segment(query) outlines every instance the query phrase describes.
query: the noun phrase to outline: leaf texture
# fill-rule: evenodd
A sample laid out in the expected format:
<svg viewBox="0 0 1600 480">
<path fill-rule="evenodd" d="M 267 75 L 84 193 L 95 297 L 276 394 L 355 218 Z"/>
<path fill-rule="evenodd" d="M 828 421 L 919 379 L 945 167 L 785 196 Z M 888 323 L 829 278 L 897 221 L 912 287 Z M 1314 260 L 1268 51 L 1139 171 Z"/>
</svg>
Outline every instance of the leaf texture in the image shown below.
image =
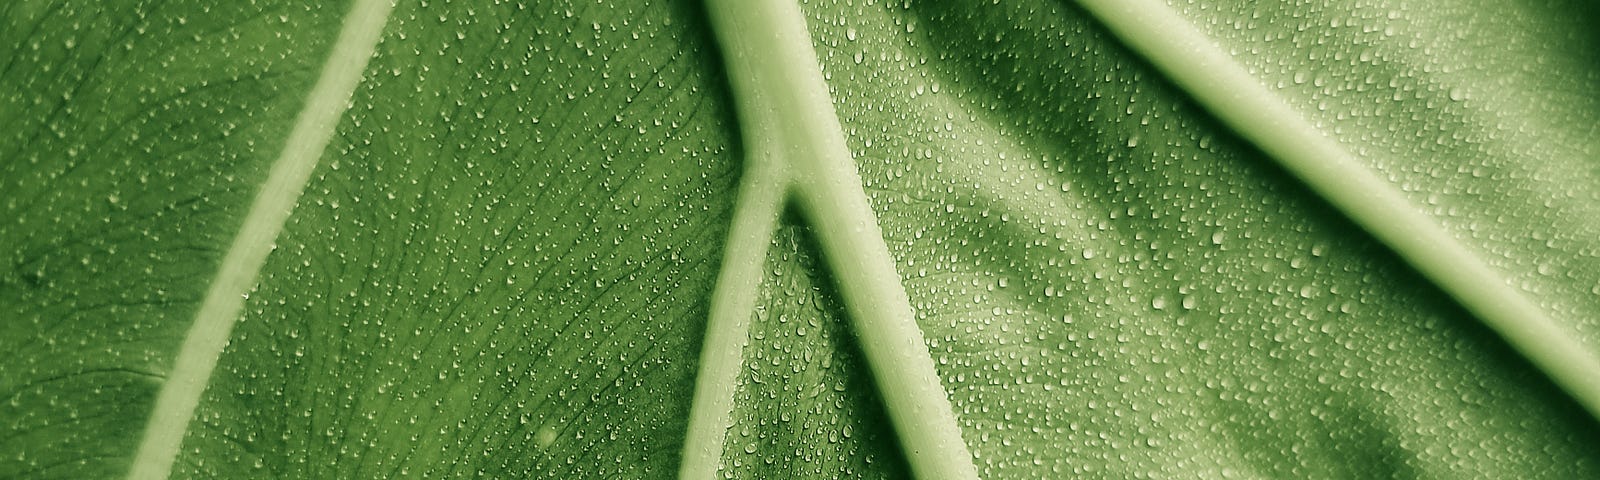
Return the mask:
<svg viewBox="0 0 1600 480">
<path fill-rule="evenodd" d="M 838 119 L 968 448 L 982 478 L 1306 477 L 1600 478 L 1595 419 L 1438 285 L 1283 168 L 1074 2 L 897 2 L 809 0 L 801 4 Z M 686 2 L 423 2 L 397 1 L 371 62 L 259 277 L 188 427 L 172 477 L 659 478 L 678 472 L 710 305 L 750 144 L 704 7 Z M 26 0 L 0 6 L 0 11 L 0 350 L 0 478 L 123 477 L 194 313 L 330 52 L 349 5 L 307 2 L 74 4 Z M 1591 31 L 1600 10 L 1582 1 L 1227 2 L 1168 2 L 1316 129 L 1337 142 L 1424 213 L 1592 351 L 1600 351 L 1600 40 Z M 804 204 L 790 205 L 772 238 L 743 354 L 719 473 L 730 478 L 901 478 L 910 474 L 832 270 Z"/>
</svg>

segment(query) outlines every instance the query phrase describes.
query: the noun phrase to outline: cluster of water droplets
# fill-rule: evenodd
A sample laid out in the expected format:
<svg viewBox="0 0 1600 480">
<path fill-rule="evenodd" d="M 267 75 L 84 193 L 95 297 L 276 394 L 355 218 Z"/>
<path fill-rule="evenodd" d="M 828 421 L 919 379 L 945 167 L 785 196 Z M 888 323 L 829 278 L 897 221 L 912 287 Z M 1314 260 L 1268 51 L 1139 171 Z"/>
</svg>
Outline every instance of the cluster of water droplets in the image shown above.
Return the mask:
<svg viewBox="0 0 1600 480">
<path fill-rule="evenodd" d="M 399 5 L 344 121 L 264 272 L 212 381 L 179 462 L 185 473 L 210 476 L 357 477 L 654 478 L 675 473 L 706 313 L 739 169 L 731 112 L 701 18 L 669 6 L 587 2 L 523 3 L 426 2 Z"/>
<path fill-rule="evenodd" d="M 1220 477 L 1364 476 L 1426 471 L 1447 475 L 1560 470 L 1538 456 L 1554 451 L 1585 469 L 1582 435 L 1562 423 L 1580 413 L 1561 403 L 1535 402 L 1552 390 L 1518 363 L 1498 340 L 1384 248 L 1200 109 L 1076 8 L 1044 2 L 1001 2 L 996 5 L 819 5 L 811 10 L 824 67 L 863 176 L 980 469 L 990 476 L 1157 477 L 1201 472 Z M 1238 56 L 1302 64 L 1381 65 L 1397 48 L 1424 60 L 1418 66 L 1379 80 L 1308 71 L 1261 75 L 1283 91 L 1305 90 L 1315 127 L 1361 140 L 1357 124 L 1417 135 L 1428 147 L 1399 153 L 1435 162 L 1454 151 L 1507 155 L 1474 144 L 1477 119 L 1452 103 L 1472 103 L 1470 89 L 1424 85 L 1449 79 L 1413 42 L 1390 41 L 1407 24 L 1402 17 L 1288 6 L 1276 14 L 1322 16 L 1324 23 L 1271 24 L 1244 6 L 1216 16 L 1242 37 L 1282 40 L 1282 50 L 1238 51 Z M 1451 166 L 1416 171 L 1430 178 L 1475 170 Z M 1345 86 L 1388 97 L 1346 100 Z M 1467 209 L 1437 207 L 1446 222 Z M 1445 193 L 1448 184 L 1409 187 Z"/>
<path fill-rule="evenodd" d="M 1590 132 L 1600 101 L 1592 92 L 1600 86 L 1600 76 L 1592 68 L 1600 59 L 1600 39 L 1566 33 L 1586 31 L 1595 7 L 1577 1 L 1515 6 L 1488 0 L 1439 5 L 1435 2 L 1354 2 L 1336 7 L 1263 8 L 1245 3 L 1173 2 L 1311 122 L 1388 180 L 1500 273 L 1508 284 L 1528 295 L 1589 344 L 1600 349 L 1600 226 L 1600 179 L 1594 175 L 1594 159 L 1600 152 L 1600 141 Z"/>
<path fill-rule="evenodd" d="M 725 478 L 890 478 L 907 476 L 906 464 L 895 447 L 895 438 L 872 381 L 872 375 L 853 337 L 849 320 L 805 227 L 787 226 L 780 229 L 768 259 L 768 275 L 764 281 L 762 298 L 752 319 L 749 340 L 724 453 L 722 473 Z"/>
</svg>

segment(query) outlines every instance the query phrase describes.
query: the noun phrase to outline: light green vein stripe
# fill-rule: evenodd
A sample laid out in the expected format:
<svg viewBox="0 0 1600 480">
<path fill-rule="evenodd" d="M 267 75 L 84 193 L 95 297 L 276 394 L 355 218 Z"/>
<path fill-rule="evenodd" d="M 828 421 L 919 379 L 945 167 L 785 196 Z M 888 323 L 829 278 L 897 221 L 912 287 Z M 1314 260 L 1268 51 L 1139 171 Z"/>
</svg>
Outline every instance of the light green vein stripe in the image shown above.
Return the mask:
<svg viewBox="0 0 1600 480">
<path fill-rule="evenodd" d="M 765 270 L 767 254 L 782 206 L 785 186 L 781 157 L 756 145 L 747 145 L 746 171 L 742 180 L 724 257 L 710 305 L 709 315 L 680 470 L 680 479 L 709 479 L 715 477 L 724 448 L 726 433 L 732 423 L 731 416 L 743 359 L 743 350 L 748 341 L 749 321 L 754 311 Z"/>
<path fill-rule="evenodd" d="M 1113 32 L 1170 77 L 1212 113 L 1255 144 L 1400 255 L 1484 322 L 1600 419 L 1600 360 L 1545 311 L 1508 283 L 1509 278 L 1489 267 L 1475 252 L 1443 229 L 1438 222 L 1414 206 L 1395 186 L 1376 175 L 1338 143 L 1321 132 L 1239 64 L 1225 50 L 1159 0 L 1079 0 Z"/>
<path fill-rule="evenodd" d="M 788 172 L 799 204 L 814 230 L 840 291 L 889 416 L 914 474 L 920 479 L 976 479 L 976 469 L 909 302 L 847 146 L 800 8 L 791 0 L 710 0 L 707 7 L 722 50 L 747 146 L 778 157 Z"/>
<path fill-rule="evenodd" d="M 392 6 L 389 0 L 358 0 L 349 12 L 331 54 L 270 171 L 223 260 L 176 357 L 173 368 L 158 395 L 128 477 L 137 480 L 160 480 L 168 477 L 196 407 L 243 306 L 245 297 L 255 284 L 258 274 L 345 110 L 374 50 Z"/>
</svg>

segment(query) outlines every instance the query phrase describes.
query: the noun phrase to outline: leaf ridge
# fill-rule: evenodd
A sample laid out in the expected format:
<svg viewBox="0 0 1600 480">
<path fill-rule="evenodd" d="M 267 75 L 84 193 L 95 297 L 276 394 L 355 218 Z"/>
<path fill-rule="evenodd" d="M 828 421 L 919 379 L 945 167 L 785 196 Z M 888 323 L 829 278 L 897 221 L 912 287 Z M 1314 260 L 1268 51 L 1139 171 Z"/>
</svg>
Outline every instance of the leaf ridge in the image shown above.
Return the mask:
<svg viewBox="0 0 1600 480">
<path fill-rule="evenodd" d="M 351 8 L 318 79 L 306 97 L 305 104 L 224 257 L 174 361 L 174 366 L 158 393 L 142 439 L 127 476 L 131 479 L 156 480 L 168 477 L 196 407 L 241 311 L 246 297 L 256 283 L 259 272 L 333 134 L 375 49 L 393 5 L 390 0 L 359 0 Z"/>
<path fill-rule="evenodd" d="M 1396 253 L 1477 317 L 1588 410 L 1590 414 L 1600 419 L 1600 360 L 1543 309 L 1510 284 L 1475 253 L 1407 199 L 1398 189 L 1366 168 L 1349 151 L 1308 122 L 1272 90 L 1261 84 L 1223 48 L 1159 0 L 1078 0 L 1117 37 L 1150 62 L 1212 114 L 1255 145 Z"/>
</svg>

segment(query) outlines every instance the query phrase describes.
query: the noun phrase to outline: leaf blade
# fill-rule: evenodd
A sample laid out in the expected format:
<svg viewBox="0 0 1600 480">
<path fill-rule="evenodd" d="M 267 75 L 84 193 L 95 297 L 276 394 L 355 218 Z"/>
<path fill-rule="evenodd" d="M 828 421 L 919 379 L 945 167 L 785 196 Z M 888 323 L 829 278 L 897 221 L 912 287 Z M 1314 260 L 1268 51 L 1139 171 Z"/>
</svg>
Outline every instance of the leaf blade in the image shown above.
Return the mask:
<svg viewBox="0 0 1600 480">
<path fill-rule="evenodd" d="M 985 4 L 805 2 L 816 52 L 869 200 L 967 440 L 985 476 L 1596 477 L 1594 422 L 1448 298 L 1142 62 L 1072 3 L 1015 1 Z M 675 472 L 709 286 L 726 241 L 740 150 L 726 85 L 706 38 L 703 11 L 682 5 L 569 2 L 482 6 L 401 3 L 394 27 L 267 267 L 202 402 L 174 476 L 540 476 L 653 477 Z M 0 6 L 6 75 L 1 139 L 0 192 L 0 243 L 17 246 L 0 272 L 0 306 L 26 321 L 0 323 L 0 346 L 27 354 L 0 366 L 0 386 L 11 387 L 0 474 L 84 477 L 123 471 L 132 441 L 91 437 L 125 424 L 89 418 L 114 411 L 138 424 L 149 397 L 196 302 L 186 272 L 213 272 L 222 247 L 269 159 L 238 157 L 282 136 L 308 80 L 287 72 L 316 69 L 328 40 L 304 40 L 339 15 L 272 4 L 154 7 L 130 3 L 102 17 L 67 7 L 57 30 L 29 25 L 42 2 Z M 1562 5 L 1406 0 L 1391 18 L 1386 5 L 1184 3 L 1172 6 L 1232 51 L 1266 52 L 1247 67 L 1343 142 L 1399 154 L 1395 162 L 1371 167 L 1545 306 L 1578 319 L 1577 336 L 1592 340 L 1593 223 L 1582 221 L 1600 202 L 1580 188 L 1592 180 L 1594 49 L 1581 20 L 1546 15 Z M 842 319 L 818 249 L 787 225 L 776 238 L 759 310 L 783 318 L 757 325 L 756 362 L 740 373 L 728 462 L 731 475 L 903 475 L 850 345 L 832 323 Z M 72 55 L 69 39 L 117 68 L 78 88 L 95 55 Z M 1507 52 L 1464 67 L 1463 55 L 1500 41 Z M 187 87 L 202 93 L 165 111 L 161 98 Z M 130 122 L 131 139 L 86 115 Z M 29 383 L 74 374 L 71 390 Z M 82 154 L 106 138 L 106 156 Z M 156 161 L 175 153 L 189 169 Z M 258 70 L 291 80 L 259 82 Z M 192 183 L 177 172 L 209 172 Z"/>
</svg>

